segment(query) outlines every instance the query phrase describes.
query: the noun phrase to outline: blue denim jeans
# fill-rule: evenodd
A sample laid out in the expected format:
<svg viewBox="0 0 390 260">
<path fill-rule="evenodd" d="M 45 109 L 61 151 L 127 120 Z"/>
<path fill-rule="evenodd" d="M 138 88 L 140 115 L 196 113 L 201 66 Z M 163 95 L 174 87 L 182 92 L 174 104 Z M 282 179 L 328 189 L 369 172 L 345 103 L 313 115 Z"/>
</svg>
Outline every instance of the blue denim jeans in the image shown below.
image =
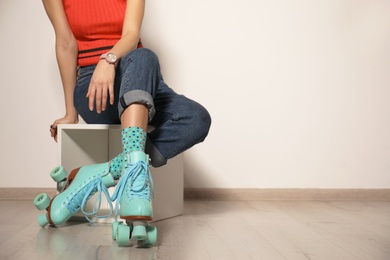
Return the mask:
<svg viewBox="0 0 390 260">
<path fill-rule="evenodd" d="M 120 124 L 120 116 L 125 109 L 130 105 L 134 103 L 140 103 L 145 105 L 149 110 L 149 124 L 153 130 L 148 135 L 146 146 L 146 153 L 148 153 L 151 159 L 151 163 L 155 168 L 166 164 L 167 160 L 188 149 L 198 143 L 202 142 L 208 134 L 211 123 L 211 118 L 207 110 L 198 103 L 182 95 L 175 93 L 163 80 L 160 69 L 158 58 L 151 50 L 144 48 L 139 48 L 129 53 L 120 60 L 116 69 L 115 84 L 114 83 L 115 101 L 113 105 L 107 104 L 107 109 L 99 114 L 95 111 L 90 111 L 88 107 L 88 100 L 86 96 L 92 75 L 96 66 L 94 65 L 80 68 L 74 95 L 74 102 L 76 109 L 85 122 L 89 124 Z"/>
</svg>

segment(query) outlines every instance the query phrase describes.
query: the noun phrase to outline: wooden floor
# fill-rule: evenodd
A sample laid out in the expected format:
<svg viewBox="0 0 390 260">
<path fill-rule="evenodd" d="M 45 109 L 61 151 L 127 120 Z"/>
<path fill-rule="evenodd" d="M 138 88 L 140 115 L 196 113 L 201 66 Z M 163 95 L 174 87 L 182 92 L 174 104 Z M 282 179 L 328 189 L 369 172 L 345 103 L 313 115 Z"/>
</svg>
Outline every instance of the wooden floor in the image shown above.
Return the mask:
<svg viewBox="0 0 390 260">
<path fill-rule="evenodd" d="M 0 206 L 3 210 L 0 216 L 0 259 L 51 259 L 72 259 L 76 260 L 87 259 L 203 259 L 264 259 L 268 260 L 287 259 L 319 259 L 330 260 L 334 259 L 347 260 L 353 259 L 372 260 L 390 260 L 390 202 L 319 202 L 285 201 L 186 201 L 184 207 L 184 215 L 155 223 L 159 232 L 158 245 L 147 249 L 134 246 L 119 248 L 111 238 L 111 225 L 106 223 L 97 223 L 95 228 L 87 223 L 73 222 L 57 228 L 48 227 L 40 228 L 36 221 L 37 211 L 31 201 L 0 201 Z"/>
</svg>

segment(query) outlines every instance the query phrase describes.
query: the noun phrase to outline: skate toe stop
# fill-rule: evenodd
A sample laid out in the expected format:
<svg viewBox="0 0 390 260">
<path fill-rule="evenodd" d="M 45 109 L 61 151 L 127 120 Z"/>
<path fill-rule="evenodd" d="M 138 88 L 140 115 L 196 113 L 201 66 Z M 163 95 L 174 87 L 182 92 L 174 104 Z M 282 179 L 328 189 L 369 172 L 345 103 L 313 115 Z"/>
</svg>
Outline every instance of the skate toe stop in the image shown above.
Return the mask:
<svg viewBox="0 0 390 260">
<path fill-rule="evenodd" d="M 39 224 L 41 227 L 45 227 L 48 223 L 49 225 L 49 220 L 48 222 L 46 214 L 42 214 L 38 215 L 37 219 Z"/>
</svg>

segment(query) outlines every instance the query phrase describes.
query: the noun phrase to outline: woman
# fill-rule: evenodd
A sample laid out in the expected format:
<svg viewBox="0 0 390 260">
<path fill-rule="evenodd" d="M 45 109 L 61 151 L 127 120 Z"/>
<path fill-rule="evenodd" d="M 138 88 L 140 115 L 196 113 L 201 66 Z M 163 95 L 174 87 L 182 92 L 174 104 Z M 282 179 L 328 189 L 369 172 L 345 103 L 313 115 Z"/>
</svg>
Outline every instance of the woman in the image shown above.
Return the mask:
<svg viewBox="0 0 390 260">
<path fill-rule="evenodd" d="M 112 199 L 118 198 L 120 207 L 119 216 L 132 224 L 135 220 L 150 221 L 152 216 L 151 193 L 151 177 L 148 167 L 149 156 L 153 167 L 162 166 L 171 158 L 204 140 L 208 133 L 211 123 L 210 115 L 201 105 L 183 96 L 177 94 L 164 83 L 161 73 L 158 58 L 151 50 L 143 48 L 140 38 L 140 33 L 145 7 L 145 0 L 43 0 L 45 9 L 54 28 L 56 37 L 56 54 L 64 91 L 66 111 L 65 116 L 54 121 L 50 128 L 51 136 L 57 139 L 57 124 L 77 124 L 79 114 L 86 123 L 122 124 L 122 142 L 123 152 L 109 162 L 95 167 L 83 167 L 75 173 L 71 183 L 60 195 L 68 192 L 67 196 L 54 198 L 46 219 L 40 221 L 40 225 L 64 223 L 76 210 L 84 205 L 73 198 L 71 210 L 59 206 L 71 192 L 87 199 L 98 190 L 106 191 L 106 187 L 114 185 L 112 180 L 120 179 Z M 138 240 L 144 240 L 149 230 L 142 225 L 133 225 L 132 237 Z M 116 239 L 116 228 L 120 242 L 123 233 L 130 232 L 128 227 L 114 223 L 113 238 Z M 90 181 L 91 185 L 76 189 L 75 183 L 81 183 L 97 171 L 94 181 Z M 148 125 L 155 129 L 147 134 Z M 51 221 L 58 215 L 58 221 Z"/>
</svg>

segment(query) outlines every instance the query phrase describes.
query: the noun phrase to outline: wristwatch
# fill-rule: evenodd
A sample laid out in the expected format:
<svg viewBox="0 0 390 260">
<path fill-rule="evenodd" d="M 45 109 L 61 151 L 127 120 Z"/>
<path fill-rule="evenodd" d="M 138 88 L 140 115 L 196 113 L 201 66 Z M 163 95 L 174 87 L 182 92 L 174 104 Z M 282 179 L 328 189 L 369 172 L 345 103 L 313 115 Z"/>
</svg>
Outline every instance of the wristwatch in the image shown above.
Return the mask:
<svg viewBox="0 0 390 260">
<path fill-rule="evenodd" d="M 105 59 L 107 63 L 112 64 L 114 64 L 116 68 L 118 61 L 117 56 L 113 53 L 105 53 L 100 56 L 99 60 Z"/>
</svg>

